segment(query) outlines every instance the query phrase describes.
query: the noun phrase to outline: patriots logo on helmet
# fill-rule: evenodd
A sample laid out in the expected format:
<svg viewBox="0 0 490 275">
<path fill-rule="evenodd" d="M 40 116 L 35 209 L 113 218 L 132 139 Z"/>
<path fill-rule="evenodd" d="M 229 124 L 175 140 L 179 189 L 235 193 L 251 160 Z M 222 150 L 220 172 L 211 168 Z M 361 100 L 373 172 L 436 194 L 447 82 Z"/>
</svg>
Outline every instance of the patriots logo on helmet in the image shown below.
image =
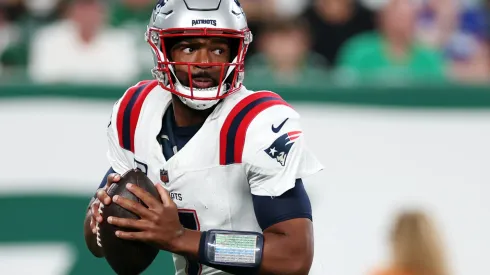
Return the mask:
<svg viewBox="0 0 490 275">
<path fill-rule="evenodd" d="M 157 4 L 154 9 L 153 16 L 152 20 L 154 21 L 156 20 L 156 16 L 160 13 L 162 13 L 163 8 L 169 0 L 159 0 Z"/>
<path fill-rule="evenodd" d="M 167 0 L 159 0 L 156 6 L 157 8 L 165 6 L 165 4 L 169 1 Z"/>
<path fill-rule="evenodd" d="M 288 154 L 295 140 L 301 136 L 302 132 L 300 131 L 291 131 L 282 135 L 278 138 L 266 149 L 263 151 L 266 153 L 273 159 L 274 159 L 278 162 L 283 166 L 285 166 Z"/>
<path fill-rule="evenodd" d="M 239 16 L 243 14 L 244 14 L 244 12 L 240 3 L 238 0 L 234 0 L 235 3 L 238 9 L 236 11 L 234 6 L 231 11 L 234 15 Z"/>
</svg>

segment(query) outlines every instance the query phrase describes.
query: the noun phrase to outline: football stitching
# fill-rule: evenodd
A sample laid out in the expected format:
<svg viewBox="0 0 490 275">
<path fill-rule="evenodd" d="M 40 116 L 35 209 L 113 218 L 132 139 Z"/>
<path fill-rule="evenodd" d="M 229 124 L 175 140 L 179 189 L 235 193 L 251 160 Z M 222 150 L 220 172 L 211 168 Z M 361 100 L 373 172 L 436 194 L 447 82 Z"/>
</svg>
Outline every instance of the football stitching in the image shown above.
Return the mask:
<svg viewBox="0 0 490 275">
<path fill-rule="evenodd" d="M 96 222 L 96 235 L 97 245 L 100 247 L 102 247 L 101 240 L 99 224 L 100 223 Z M 100 204 L 98 209 L 98 213 L 102 216 L 102 212 L 103 214 L 102 208 L 105 206 L 102 204 Z"/>
</svg>

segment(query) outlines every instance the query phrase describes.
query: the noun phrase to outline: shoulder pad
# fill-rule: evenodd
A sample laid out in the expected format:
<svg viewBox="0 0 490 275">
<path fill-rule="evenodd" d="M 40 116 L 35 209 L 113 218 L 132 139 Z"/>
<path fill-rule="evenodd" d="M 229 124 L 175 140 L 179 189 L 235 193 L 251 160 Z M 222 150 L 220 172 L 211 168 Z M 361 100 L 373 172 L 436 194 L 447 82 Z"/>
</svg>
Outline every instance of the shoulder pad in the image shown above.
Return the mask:
<svg viewBox="0 0 490 275">
<path fill-rule="evenodd" d="M 140 82 L 128 89 L 119 101 L 119 106 L 117 110 L 116 124 L 118 136 L 118 140 L 121 147 L 134 153 L 134 136 L 137 123 L 143 104 L 149 93 L 158 85 L 158 81 L 154 80 L 146 80 Z"/>
<path fill-rule="evenodd" d="M 246 136 L 248 128 L 254 119 L 262 112 L 270 107 L 280 105 L 292 107 L 277 94 L 269 91 L 259 91 L 246 96 L 237 103 L 230 112 L 225 120 L 220 132 L 220 165 L 225 165 L 242 162 L 243 148 L 244 148 Z"/>
</svg>

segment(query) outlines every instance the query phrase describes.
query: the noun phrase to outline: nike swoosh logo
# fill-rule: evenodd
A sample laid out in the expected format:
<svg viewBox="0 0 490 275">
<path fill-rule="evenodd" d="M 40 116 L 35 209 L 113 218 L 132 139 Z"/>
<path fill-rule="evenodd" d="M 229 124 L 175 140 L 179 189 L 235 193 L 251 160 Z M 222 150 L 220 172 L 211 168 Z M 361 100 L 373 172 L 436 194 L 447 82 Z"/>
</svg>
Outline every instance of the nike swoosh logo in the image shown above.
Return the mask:
<svg viewBox="0 0 490 275">
<path fill-rule="evenodd" d="M 274 133 L 278 133 L 287 121 L 290 118 L 286 118 L 278 127 L 274 127 L 274 125 L 272 125 L 272 130 Z"/>
</svg>

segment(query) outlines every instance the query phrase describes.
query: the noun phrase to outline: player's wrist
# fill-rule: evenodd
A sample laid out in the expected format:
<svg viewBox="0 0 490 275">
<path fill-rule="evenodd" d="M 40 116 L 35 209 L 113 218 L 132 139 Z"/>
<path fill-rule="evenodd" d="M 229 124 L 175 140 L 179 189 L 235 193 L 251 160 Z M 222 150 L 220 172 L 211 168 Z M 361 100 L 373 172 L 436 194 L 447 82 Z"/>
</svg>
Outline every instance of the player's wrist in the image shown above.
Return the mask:
<svg viewBox="0 0 490 275">
<path fill-rule="evenodd" d="M 175 238 L 170 245 L 170 252 L 184 256 L 191 259 L 198 259 L 199 243 L 201 237 L 201 233 L 202 232 L 188 229 L 183 229 L 182 234 Z"/>
</svg>

